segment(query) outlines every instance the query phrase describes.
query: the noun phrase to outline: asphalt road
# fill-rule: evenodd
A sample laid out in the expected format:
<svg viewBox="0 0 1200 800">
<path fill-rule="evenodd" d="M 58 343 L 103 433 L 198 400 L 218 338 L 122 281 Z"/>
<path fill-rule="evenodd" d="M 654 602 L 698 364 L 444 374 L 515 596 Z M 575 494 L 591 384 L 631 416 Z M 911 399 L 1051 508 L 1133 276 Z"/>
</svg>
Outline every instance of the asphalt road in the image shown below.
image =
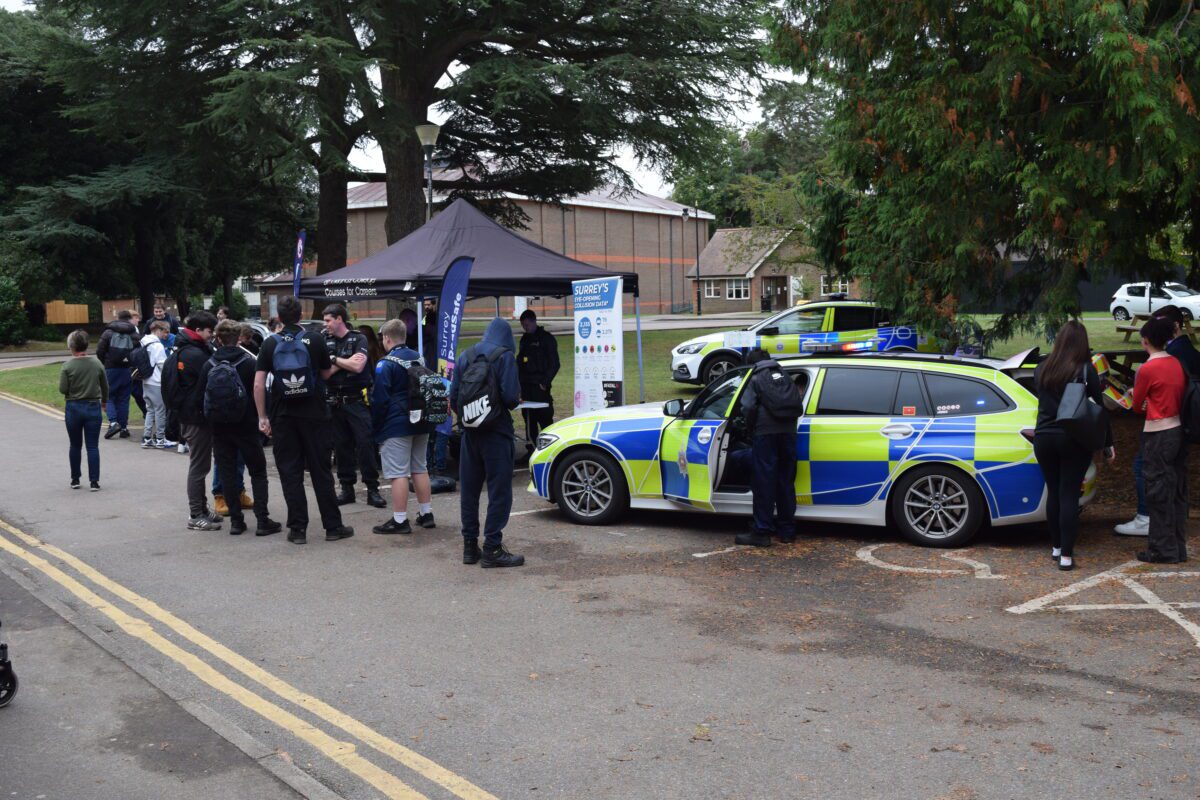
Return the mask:
<svg viewBox="0 0 1200 800">
<path fill-rule="evenodd" d="M 487 571 L 461 565 L 455 494 L 434 497 L 439 529 L 403 538 L 370 534 L 381 513 L 357 504 L 346 516 L 359 535 L 333 544 L 312 536 L 308 544 L 185 531 L 184 456 L 141 450 L 130 441 L 103 442 L 102 493 L 69 492 L 61 422 L 0 400 L 5 452 L 0 477 L 0 569 L 19 574 L 37 596 L 66 608 L 75 624 L 107 631 L 121 661 L 162 686 L 213 711 L 208 722 L 237 741 L 241 733 L 342 797 L 891 798 L 1198 797 L 1200 782 L 1200 610 L 1200 568 L 1109 571 L 1128 562 L 1137 545 L 1106 533 L 1120 510 L 1090 510 L 1075 573 L 1053 569 L 1040 530 L 988 531 L 969 552 L 910 548 L 885 530 L 822 526 L 793 546 L 726 551 L 743 522 L 695 515 L 638 513 L 611 529 L 574 527 L 525 489 L 526 473 L 515 475 L 516 500 L 506 542 L 529 559 L 525 569 Z M 7 726 L 15 707 L 0 711 L 0 783 L 75 769 L 48 751 L 14 750 Z M 27 645 L 18 602 L 11 639 L 26 693 L 35 694 L 43 660 L 58 658 L 51 647 Z M 282 518 L 283 505 L 273 481 L 272 512 Z"/>
</svg>

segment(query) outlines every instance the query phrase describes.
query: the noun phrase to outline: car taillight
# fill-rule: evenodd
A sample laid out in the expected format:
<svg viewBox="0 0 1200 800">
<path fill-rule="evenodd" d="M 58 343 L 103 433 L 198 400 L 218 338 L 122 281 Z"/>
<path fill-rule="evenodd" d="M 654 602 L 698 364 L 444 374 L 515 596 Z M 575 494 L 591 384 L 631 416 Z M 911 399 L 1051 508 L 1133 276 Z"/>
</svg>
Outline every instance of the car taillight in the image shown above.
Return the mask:
<svg viewBox="0 0 1200 800">
<path fill-rule="evenodd" d="M 1021 435 L 1025 438 L 1032 443 L 1035 437 L 1035 430 L 1031 428 L 1025 428 L 1020 431 Z"/>
</svg>

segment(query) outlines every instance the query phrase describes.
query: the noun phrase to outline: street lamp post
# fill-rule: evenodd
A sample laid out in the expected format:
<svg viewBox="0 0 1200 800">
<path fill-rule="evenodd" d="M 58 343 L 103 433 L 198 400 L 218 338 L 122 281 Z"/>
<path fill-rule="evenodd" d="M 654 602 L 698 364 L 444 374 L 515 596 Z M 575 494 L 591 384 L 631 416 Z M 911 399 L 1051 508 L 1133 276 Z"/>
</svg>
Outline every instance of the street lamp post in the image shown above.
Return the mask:
<svg viewBox="0 0 1200 800">
<path fill-rule="evenodd" d="M 433 198 L 432 179 L 433 150 L 440 131 L 440 126 L 427 122 L 416 126 L 416 133 L 425 154 L 426 177 L 427 181 L 427 196 L 426 223 L 431 219 Z"/>
</svg>

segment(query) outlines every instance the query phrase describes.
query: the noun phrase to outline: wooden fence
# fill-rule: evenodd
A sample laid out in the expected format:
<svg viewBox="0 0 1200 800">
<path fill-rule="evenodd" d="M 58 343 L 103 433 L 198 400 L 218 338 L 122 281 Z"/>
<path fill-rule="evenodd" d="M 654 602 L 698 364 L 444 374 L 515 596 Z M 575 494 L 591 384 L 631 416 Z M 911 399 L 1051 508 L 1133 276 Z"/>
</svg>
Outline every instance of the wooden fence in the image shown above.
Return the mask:
<svg viewBox="0 0 1200 800">
<path fill-rule="evenodd" d="M 46 304 L 46 323 L 58 325 L 73 324 L 86 324 L 89 320 L 88 306 L 84 304 L 68 304 L 60 300 L 56 300 Z"/>
</svg>

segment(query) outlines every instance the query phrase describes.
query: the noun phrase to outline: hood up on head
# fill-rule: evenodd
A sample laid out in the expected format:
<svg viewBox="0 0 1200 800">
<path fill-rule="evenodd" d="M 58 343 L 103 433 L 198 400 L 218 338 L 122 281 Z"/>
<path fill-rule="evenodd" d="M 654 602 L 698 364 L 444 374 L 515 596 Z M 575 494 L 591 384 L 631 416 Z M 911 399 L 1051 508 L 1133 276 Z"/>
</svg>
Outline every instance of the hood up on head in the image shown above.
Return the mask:
<svg viewBox="0 0 1200 800">
<path fill-rule="evenodd" d="M 515 339 L 511 328 L 505 320 L 497 317 L 490 322 L 481 341 L 482 345 L 509 349 L 515 353 Z"/>
</svg>

